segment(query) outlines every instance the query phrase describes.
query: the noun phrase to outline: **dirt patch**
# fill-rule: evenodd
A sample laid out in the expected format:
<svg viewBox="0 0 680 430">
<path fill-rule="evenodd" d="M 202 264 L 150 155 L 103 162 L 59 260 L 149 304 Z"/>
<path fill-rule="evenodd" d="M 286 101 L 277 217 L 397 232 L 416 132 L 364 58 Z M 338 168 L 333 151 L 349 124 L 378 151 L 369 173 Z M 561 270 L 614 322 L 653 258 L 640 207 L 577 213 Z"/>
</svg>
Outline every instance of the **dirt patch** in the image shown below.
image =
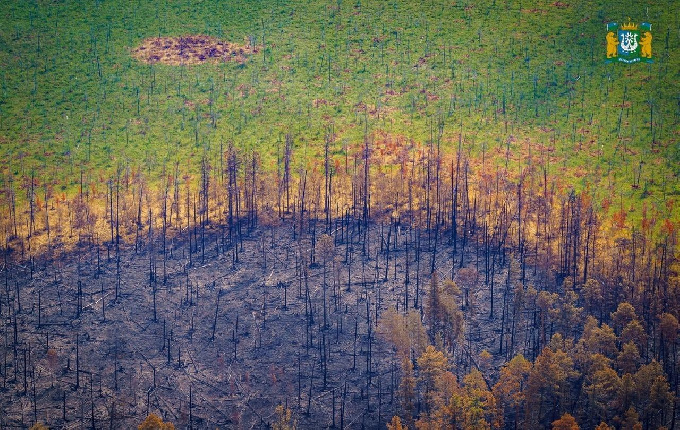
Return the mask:
<svg viewBox="0 0 680 430">
<path fill-rule="evenodd" d="M 132 50 L 132 55 L 140 61 L 150 64 L 158 63 L 172 65 L 184 65 L 199 64 L 208 62 L 213 63 L 232 61 L 244 63 L 251 54 L 258 52 L 258 47 L 250 44 L 239 45 L 208 36 L 200 35 L 189 35 L 176 37 L 156 37 L 144 39 L 140 45 Z"/>
</svg>

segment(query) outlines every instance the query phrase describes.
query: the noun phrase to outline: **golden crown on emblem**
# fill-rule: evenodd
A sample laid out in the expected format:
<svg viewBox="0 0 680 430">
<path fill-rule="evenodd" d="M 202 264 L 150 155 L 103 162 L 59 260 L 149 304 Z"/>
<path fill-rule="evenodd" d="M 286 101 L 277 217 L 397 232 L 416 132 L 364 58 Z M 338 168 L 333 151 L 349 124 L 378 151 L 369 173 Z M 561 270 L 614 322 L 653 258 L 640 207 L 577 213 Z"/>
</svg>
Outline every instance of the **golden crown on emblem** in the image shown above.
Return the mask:
<svg viewBox="0 0 680 430">
<path fill-rule="evenodd" d="M 620 28 L 623 30 L 636 30 L 638 29 L 638 25 L 631 22 L 630 17 L 628 23 L 623 23 Z"/>
</svg>

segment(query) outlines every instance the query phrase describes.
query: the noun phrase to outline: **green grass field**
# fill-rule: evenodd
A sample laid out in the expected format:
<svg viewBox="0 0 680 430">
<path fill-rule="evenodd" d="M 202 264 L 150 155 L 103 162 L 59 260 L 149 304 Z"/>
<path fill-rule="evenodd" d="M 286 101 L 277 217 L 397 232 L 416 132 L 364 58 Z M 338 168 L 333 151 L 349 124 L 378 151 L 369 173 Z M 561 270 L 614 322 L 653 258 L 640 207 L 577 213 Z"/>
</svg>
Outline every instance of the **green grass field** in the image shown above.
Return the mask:
<svg viewBox="0 0 680 430">
<path fill-rule="evenodd" d="M 314 163 L 322 153 L 324 137 L 331 123 L 335 130 L 334 155 L 362 144 L 365 135 L 380 131 L 426 143 L 441 131 L 442 148 L 454 150 L 462 129 L 464 148 L 474 157 L 490 157 L 517 169 L 534 155 L 548 160 L 549 168 L 577 190 L 590 189 L 597 199 L 616 198 L 634 210 L 642 200 L 659 208 L 680 191 L 679 103 L 680 59 L 679 11 L 675 2 L 505 1 L 305 1 L 96 1 L 83 3 L 66 1 L 1 2 L 0 7 L 0 159 L 3 185 L 34 175 L 58 192 L 74 193 L 81 169 L 105 180 L 119 167 L 148 171 L 150 179 L 159 176 L 163 166 L 178 164 L 186 171 L 197 173 L 203 153 L 217 158 L 221 147 L 231 140 L 238 148 L 259 148 L 265 167 L 274 169 L 286 133 L 294 136 L 296 164 Z M 232 62 L 186 66 L 147 65 L 132 58 L 130 51 L 146 37 L 203 34 L 238 43 L 249 41 L 262 47 L 243 64 Z M 604 64 L 606 21 L 652 22 L 654 64 Z"/>
</svg>

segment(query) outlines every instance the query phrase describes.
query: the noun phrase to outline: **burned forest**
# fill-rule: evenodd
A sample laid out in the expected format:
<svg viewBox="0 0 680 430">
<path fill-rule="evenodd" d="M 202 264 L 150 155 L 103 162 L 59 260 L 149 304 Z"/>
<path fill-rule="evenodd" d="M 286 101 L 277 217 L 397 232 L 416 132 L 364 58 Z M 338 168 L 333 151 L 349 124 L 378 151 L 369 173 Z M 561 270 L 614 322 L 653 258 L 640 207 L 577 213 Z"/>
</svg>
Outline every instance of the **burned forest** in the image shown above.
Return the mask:
<svg viewBox="0 0 680 430">
<path fill-rule="evenodd" d="M 540 166 L 522 171 L 518 182 L 511 182 L 503 170 L 491 175 L 459 151 L 448 157 L 434 143 L 408 152 L 388 170 L 377 164 L 383 147 L 404 147 L 404 141 L 368 139 L 343 165 L 327 158 L 322 168 L 291 173 L 292 137 L 286 136 L 278 175 L 261 171 L 257 153 L 242 153 L 230 146 L 214 164 L 206 158 L 201 175 L 194 179 L 173 170 L 158 193 L 147 185 L 142 174 L 123 170 L 103 184 L 83 178 L 82 191 L 70 201 L 34 203 L 34 212 L 9 211 L 8 225 L 31 234 L 8 237 L 3 252 L 2 343 L 3 425 L 24 427 L 39 421 L 67 427 L 133 427 L 151 412 L 181 428 L 267 428 L 282 422 L 302 428 L 376 428 L 389 424 L 445 427 L 449 421 L 462 428 L 518 426 L 543 427 L 569 414 L 594 425 L 618 418 L 672 427 L 677 386 L 677 321 L 678 279 L 674 230 L 658 236 L 652 228 L 629 235 L 598 217 L 587 194 L 564 190 L 558 178 L 547 176 Z"/>
</svg>

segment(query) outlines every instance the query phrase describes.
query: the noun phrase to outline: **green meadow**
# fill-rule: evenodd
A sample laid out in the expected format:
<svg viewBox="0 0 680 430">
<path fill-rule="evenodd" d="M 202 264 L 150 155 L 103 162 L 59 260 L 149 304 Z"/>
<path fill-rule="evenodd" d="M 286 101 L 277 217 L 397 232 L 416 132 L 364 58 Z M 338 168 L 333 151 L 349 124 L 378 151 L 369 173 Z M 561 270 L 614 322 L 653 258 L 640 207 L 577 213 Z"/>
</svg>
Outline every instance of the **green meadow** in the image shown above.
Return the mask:
<svg viewBox="0 0 680 430">
<path fill-rule="evenodd" d="M 176 163 L 186 174 L 198 173 L 203 156 L 215 160 L 230 142 L 240 149 L 260 151 L 265 169 L 275 169 L 287 133 L 294 138 L 294 162 L 299 166 L 317 164 L 323 152 L 324 136 L 332 129 L 336 136 L 331 148 L 336 158 L 361 145 L 365 138 L 379 132 L 412 140 L 416 146 L 436 140 L 445 151 L 455 152 L 459 141 L 471 157 L 489 159 L 515 173 L 535 159 L 575 191 L 588 190 L 599 200 L 608 198 L 636 212 L 643 201 L 677 219 L 672 202 L 678 197 L 680 166 L 680 10 L 673 0 L 655 2 L 555 1 L 273 1 L 59 1 L 3 1 L 0 5 L 0 161 L 3 187 L 12 181 L 18 185 L 31 176 L 66 196 L 77 191 L 81 171 L 104 181 L 119 168 L 144 171 L 151 180 Z M 242 64 L 235 61 L 176 66 L 142 63 L 131 56 L 132 50 L 146 38 L 200 34 L 260 48 Z M 606 22 L 652 22 L 654 64 L 604 64 Z"/>
</svg>

